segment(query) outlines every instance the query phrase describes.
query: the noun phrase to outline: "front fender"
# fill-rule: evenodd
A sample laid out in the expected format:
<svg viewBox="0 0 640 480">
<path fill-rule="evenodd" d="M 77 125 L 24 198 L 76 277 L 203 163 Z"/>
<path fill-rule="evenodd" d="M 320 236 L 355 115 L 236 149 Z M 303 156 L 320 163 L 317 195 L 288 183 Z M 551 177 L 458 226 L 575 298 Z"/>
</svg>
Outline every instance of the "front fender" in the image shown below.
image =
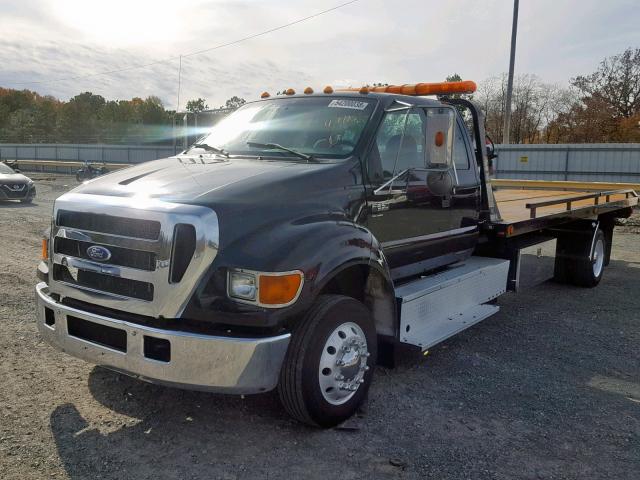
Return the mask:
<svg viewBox="0 0 640 480">
<path fill-rule="evenodd" d="M 277 225 L 270 224 L 225 246 L 192 299 L 183 316 L 189 318 L 205 319 L 225 324 L 238 324 L 246 326 L 271 328 L 288 325 L 308 308 L 328 281 L 340 271 L 353 265 L 373 265 L 388 280 L 388 271 L 378 244 L 368 230 L 338 214 L 323 214 Z M 297 301 L 289 307 L 273 309 L 238 303 L 228 298 L 226 292 L 227 271 L 233 268 L 270 272 L 300 270 L 304 272 L 304 285 Z"/>
</svg>

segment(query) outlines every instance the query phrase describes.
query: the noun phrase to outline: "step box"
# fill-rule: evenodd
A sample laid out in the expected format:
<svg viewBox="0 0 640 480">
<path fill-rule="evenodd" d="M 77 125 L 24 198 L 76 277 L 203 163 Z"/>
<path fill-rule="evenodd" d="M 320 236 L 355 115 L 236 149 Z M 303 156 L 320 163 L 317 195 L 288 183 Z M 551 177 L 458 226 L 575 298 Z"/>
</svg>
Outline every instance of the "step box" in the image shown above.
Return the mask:
<svg viewBox="0 0 640 480">
<path fill-rule="evenodd" d="M 500 307 L 486 303 L 506 292 L 509 270 L 509 260 L 475 256 L 454 265 L 445 270 L 396 287 L 396 296 L 400 311 L 400 325 L 399 338 L 400 342 L 420 347 L 423 351 L 436 344 L 498 312 Z"/>
</svg>

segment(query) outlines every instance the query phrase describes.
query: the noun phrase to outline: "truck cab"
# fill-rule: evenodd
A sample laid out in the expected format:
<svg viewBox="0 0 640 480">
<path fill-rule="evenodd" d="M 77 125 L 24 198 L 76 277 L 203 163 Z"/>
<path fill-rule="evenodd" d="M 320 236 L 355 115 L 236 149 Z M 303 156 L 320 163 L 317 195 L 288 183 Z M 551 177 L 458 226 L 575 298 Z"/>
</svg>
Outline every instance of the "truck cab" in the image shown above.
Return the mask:
<svg viewBox="0 0 640 480">
<path fill-rule="evenodd" d="M 383 360 L 399 341 L 423 350 L 498 311 L 492 301 L 507 290 L 514 260 L 503 243 L 510 234 L 502 226 L 488 177 L 488 161 L 481 112 L 470 101 L 452 98 L 430 99 L 423 95 L 468 93 L 476 89 L 472 81 L 337 91 L 327 87 L 323 92 L 267 96 L 234 111 L 188 149 L 175 156 L 138 165 L 88 181 L 56 200 L 36 286 L 38 327 L 45 341 L 74 356 L 148 381 L 176 387 L 239 394 L 259 393 L 277 388 L 285 409 L 299 421 L 324 427 L 336 425 L 351 416 L 365 398 L 378 359 Z M 637 199 L 633 193 L 606 211 L 611 216 L 624 215 Z M 573 235 L 594 235 L 592 226 Z M 595 265 L 591 248 L 585 261 Z M 485 256 L 471 256 L 483 247 Z"/>
</svg>

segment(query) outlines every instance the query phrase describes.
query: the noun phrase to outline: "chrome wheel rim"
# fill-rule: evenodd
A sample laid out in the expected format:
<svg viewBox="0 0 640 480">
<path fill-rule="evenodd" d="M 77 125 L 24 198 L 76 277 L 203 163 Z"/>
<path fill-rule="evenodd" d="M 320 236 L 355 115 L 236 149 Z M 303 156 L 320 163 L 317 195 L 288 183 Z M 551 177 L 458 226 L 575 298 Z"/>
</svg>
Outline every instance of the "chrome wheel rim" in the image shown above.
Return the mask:
<svg viewBox="0 0 640 480">
<path fill-rule="evenodd" d="M 364 375 L 369 368 L 367 364 L 369 353 L 365 334 L 358 324 L 351 322 L 345 322 L 337 327 L 329 336 L 324 346 L 319 364 L 318 374 L 320 389 L 325 400 L 334 405 L 343 404 L 353 397 L 364 381 Z"/>
<path fill-rule="evenodd" d="M 594 247 L 593 258 L 593 271 L 594 277 L 598 277 L 601 273 L 603 268 L 604 262 L 604 243 L 602 239 L 598 239 Z"/>
</svg>

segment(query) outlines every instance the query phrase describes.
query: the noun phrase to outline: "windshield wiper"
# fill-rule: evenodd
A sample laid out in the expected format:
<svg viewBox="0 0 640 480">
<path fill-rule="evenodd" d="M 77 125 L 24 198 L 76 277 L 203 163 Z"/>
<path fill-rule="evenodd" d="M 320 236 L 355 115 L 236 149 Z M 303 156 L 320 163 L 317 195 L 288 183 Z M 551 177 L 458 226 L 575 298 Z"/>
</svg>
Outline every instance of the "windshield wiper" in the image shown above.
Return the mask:
<svg viewBox="0 0 640 480">
<path fill-rule="evenodd" d="M 309 162 L 312 161 L 317 161 L 312 155 L 308 155 L 294 150 L 276 143 L 247 142 L 247 146 L 254 148 L 260 148 L 275 149 L 285 151 L 290 153 Z"/>
<path fill-rule="evenodd" d="M 228 158 L 229 158 L 229 153 L 225 150 L 221 148 L 211 146 L 205 143 L 195 143 L 188 149 L 190 150 L 193 148 L 201 148 L 207 151 L 223 155 Z"/>
</svg>

